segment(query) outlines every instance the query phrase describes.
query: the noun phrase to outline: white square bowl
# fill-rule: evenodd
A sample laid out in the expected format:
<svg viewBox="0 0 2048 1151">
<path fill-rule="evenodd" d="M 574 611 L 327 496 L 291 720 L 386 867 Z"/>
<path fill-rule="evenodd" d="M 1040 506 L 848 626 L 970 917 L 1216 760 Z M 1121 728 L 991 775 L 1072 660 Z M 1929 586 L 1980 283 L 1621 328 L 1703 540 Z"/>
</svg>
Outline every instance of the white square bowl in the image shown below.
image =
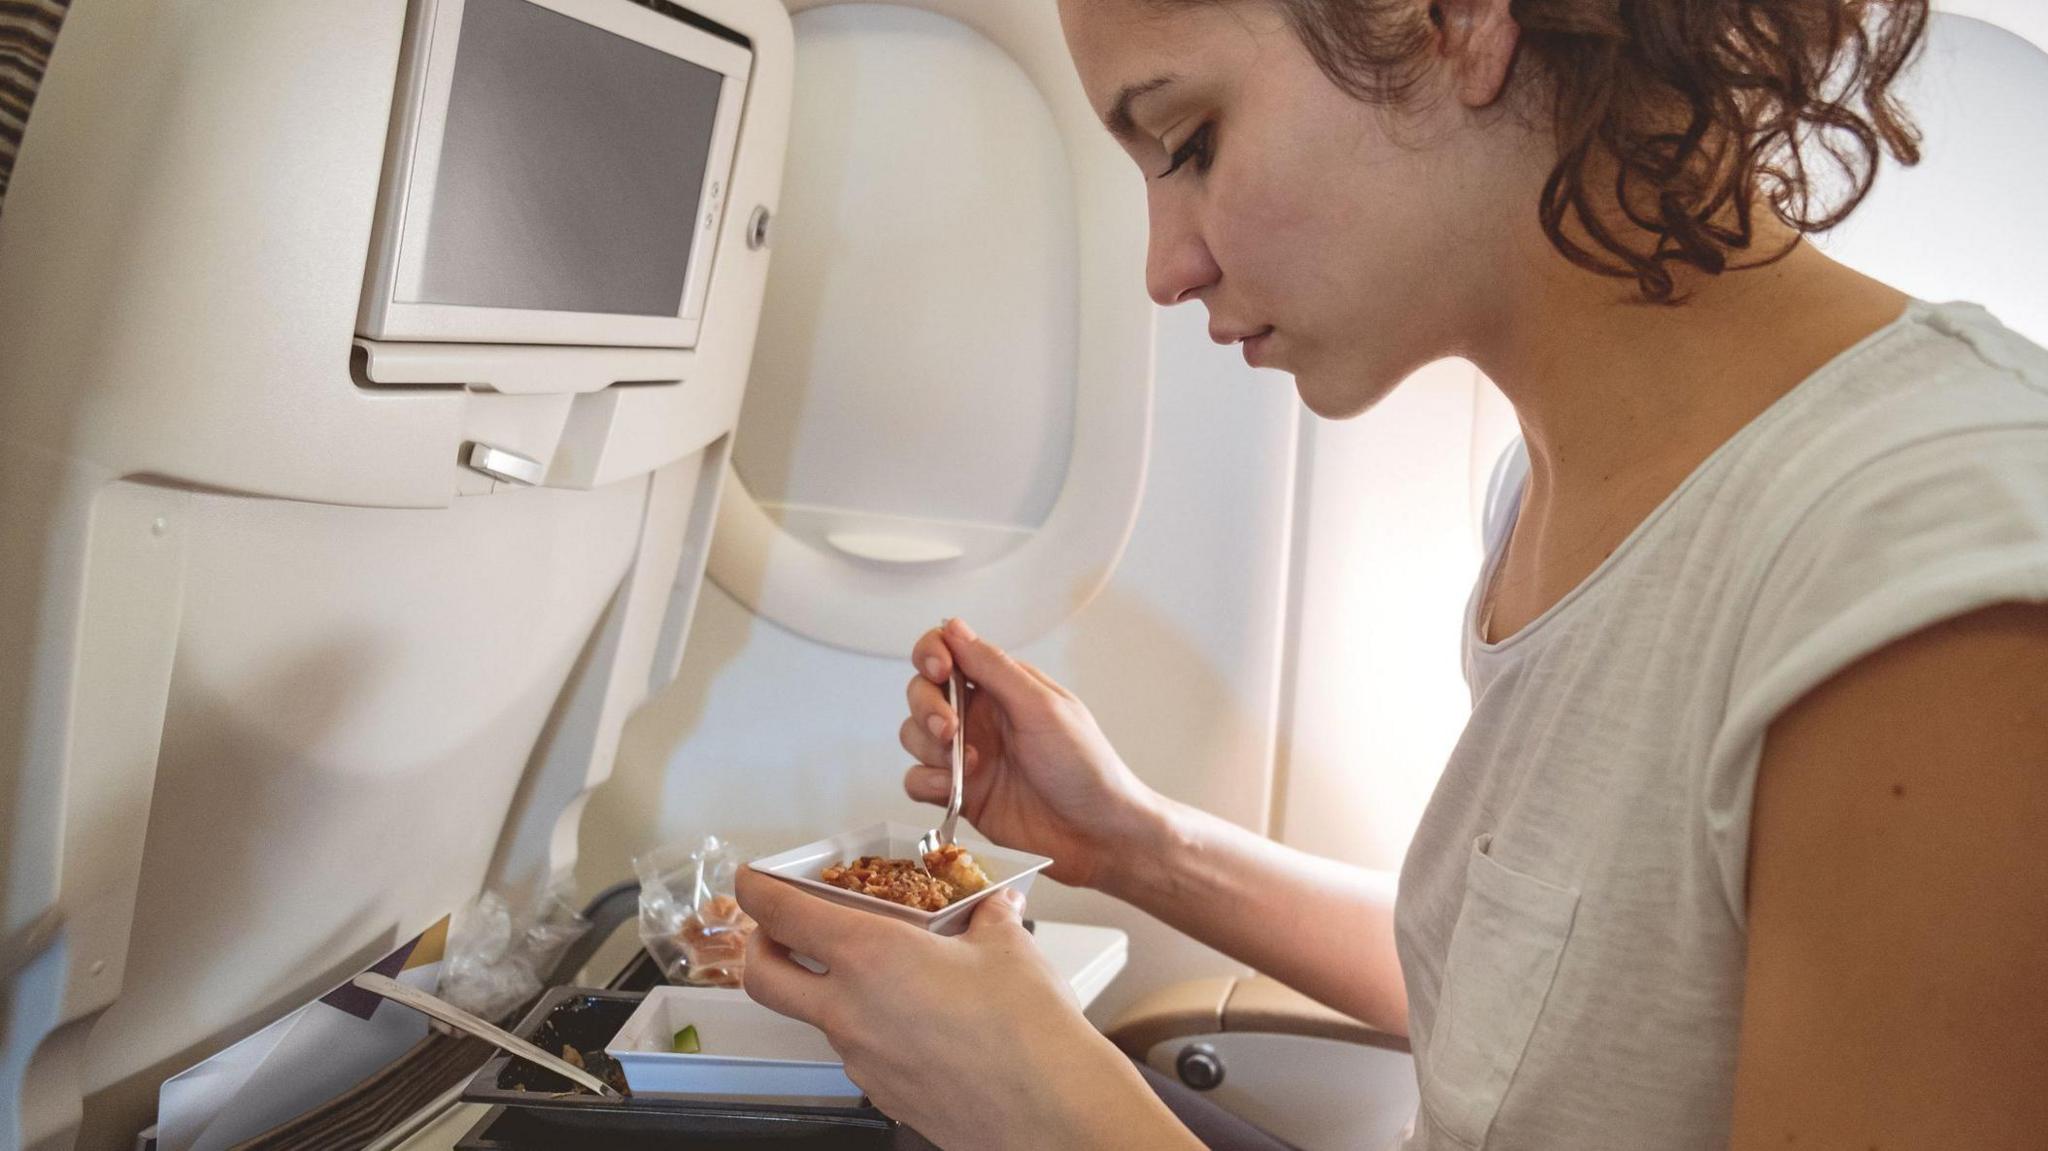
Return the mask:
<svg viewBox="0 0 2048 1151">
<path fill-rule="evenodd" d="M 1021 895 L 1027 892 L 1037 873 L 1053 863 L 1049 858 L 963 838 L 958 841 L 977 861 L 991 880 L 990 886 L 935 912 L 923 911 L 827 884 L 821 878 L 823 869 L 868 855 L 896 858 L 914 858 L 925 829 L 886 822 L 821 840 L 752 862 L 751 868 L 803 886 L 832 901 L 909 922 L 940 935 L 957 935 L 966 929 L 974 905 L 998 891 L 1015 890 Z"/>
<path fill-rule="evenodd" d="M 842 1062 L 819 1029 L 764 1008 L 736 989 L 660 986 L 653 988 L 604 1050 L 619 1063 L 634 1095 L 653 1094 L 705 1100 L 847 1107 L 858 1105 L 863 1093 L 845 1074 Z M 689 1054 L 673 1052 L 673 1035 L 687 1026 L 696 1027 L 702 1052 Z"/>
</svg>

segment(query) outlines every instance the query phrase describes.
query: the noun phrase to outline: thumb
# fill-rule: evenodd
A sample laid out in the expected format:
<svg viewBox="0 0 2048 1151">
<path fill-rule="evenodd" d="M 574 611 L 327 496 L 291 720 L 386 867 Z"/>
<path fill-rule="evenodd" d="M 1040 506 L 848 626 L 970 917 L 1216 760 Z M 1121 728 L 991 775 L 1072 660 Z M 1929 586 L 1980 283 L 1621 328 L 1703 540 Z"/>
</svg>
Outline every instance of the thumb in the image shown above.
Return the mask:
<svg viewBox="0 0 2048 1151">
<path fill-rule="evenodd" d="M 1048 691 L 1041 682 L 1002 649 L 980 637 L 961 619 L 949 619 L 942 631 L 942 637 L 961 672 L 979 688 L 986 691 L 1013 716 L 1027 705 L 1035 702 Z"/>
<path fill-rule="evenodd" d="M 995 893 L 982 901 L 973 911 L 967 933 L 971 937 L 980 936 L 1011 928 L 1021 928 L 1024 898 L 1014 890 L 1003 890 Z"/>
</svg>

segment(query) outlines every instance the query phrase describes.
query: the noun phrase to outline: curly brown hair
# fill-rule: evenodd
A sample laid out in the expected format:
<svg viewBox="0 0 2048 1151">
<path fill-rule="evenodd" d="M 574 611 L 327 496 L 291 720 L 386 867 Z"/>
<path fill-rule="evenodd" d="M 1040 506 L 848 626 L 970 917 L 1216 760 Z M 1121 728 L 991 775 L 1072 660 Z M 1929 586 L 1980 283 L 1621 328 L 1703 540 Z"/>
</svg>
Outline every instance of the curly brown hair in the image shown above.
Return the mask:
<svg viewBox="0 0 2048 1151">
<path fill-rule="evenodd" d="M 1673 264 L 1719 274 L 1754 243 L 1757 200 L 1799 235 L 1832 228 L 1852 212 L 1870 190 L 1883 151 L 1907 166 L 1919 161 L 1919 132 L 1893 96 L 1892 85 L 1922 43 L 1929 0 L 1510 0 L 1509 13 L 1521 29 L 1515 70 L 1539 69 L 1527 91 L 1546 99 L 1559 155 L 1540 195 L 1539 220 L 1551 243 L 1573 263 L 1601 274 L 1635 280 L 1648 301 L 1677 300 Z M 1325 74 L 1350 96 L 1373 103 L 1401 102 L 1421 78 L 1442 19 L 1439 7 L 1416 0 L 1273 0 Z M 1754 263 L 1775 261 L 1788 249 L 1760 256 Z"/>
</svg>

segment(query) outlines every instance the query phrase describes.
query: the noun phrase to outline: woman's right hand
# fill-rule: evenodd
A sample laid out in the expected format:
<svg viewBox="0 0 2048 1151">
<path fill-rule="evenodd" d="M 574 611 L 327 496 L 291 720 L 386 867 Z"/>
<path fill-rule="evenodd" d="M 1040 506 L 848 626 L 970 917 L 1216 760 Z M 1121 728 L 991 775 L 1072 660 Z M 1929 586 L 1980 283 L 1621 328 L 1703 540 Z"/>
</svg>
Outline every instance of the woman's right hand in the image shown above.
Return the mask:
<svg viewBox="0 0 2048 1151">
<path fill-rule="evenodd" d="M 956 620 L 924 634 L 913 647 L 912 660 L 919 672 L 908 685 L 909 715 L 901 727 L 900 742 L 919 762 L 905 776 L 905 791 L 914 800 L 944 806 L 949 798 L 952 735 L 957 719 L 943 689 L 956 663 L 970 683 L 965 710 L 967 741 L 962 812 L 974 827 L 996 844 L 1051 857 L 1050 878 L 1075 886 L 1098 886 L 1113 872 L 1110 863 L 1143 849 L 1143 834 L 1159 825 L 1163 799 L 1138 780 L 1113 749 L 1084 704 L 1046 675 L 976 636 L 963 622 Z"/>
</svg>

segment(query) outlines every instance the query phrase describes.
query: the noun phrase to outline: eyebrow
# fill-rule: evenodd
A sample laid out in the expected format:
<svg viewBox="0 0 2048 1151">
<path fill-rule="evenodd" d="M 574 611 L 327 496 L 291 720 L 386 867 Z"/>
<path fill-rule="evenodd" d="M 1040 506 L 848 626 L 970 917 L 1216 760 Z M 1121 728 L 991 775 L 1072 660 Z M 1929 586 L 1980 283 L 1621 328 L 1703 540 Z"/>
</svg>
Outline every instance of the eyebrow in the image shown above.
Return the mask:
<svg viewBox="0 0 2048 1151">
<path fill-rule="evenodd" d="M 1119 140 L 1130 141 L 1139 134 L 1132 116 L 1131 106 L 1137 98 L 1162 88 L 1174 81 L 1175 77 L 1171 75 L 1161 75 L 1140 83 L 1125 86 L 1118 93 L 1109 110 L 1102 118 L 1109 131 Z"/>
</svg>

